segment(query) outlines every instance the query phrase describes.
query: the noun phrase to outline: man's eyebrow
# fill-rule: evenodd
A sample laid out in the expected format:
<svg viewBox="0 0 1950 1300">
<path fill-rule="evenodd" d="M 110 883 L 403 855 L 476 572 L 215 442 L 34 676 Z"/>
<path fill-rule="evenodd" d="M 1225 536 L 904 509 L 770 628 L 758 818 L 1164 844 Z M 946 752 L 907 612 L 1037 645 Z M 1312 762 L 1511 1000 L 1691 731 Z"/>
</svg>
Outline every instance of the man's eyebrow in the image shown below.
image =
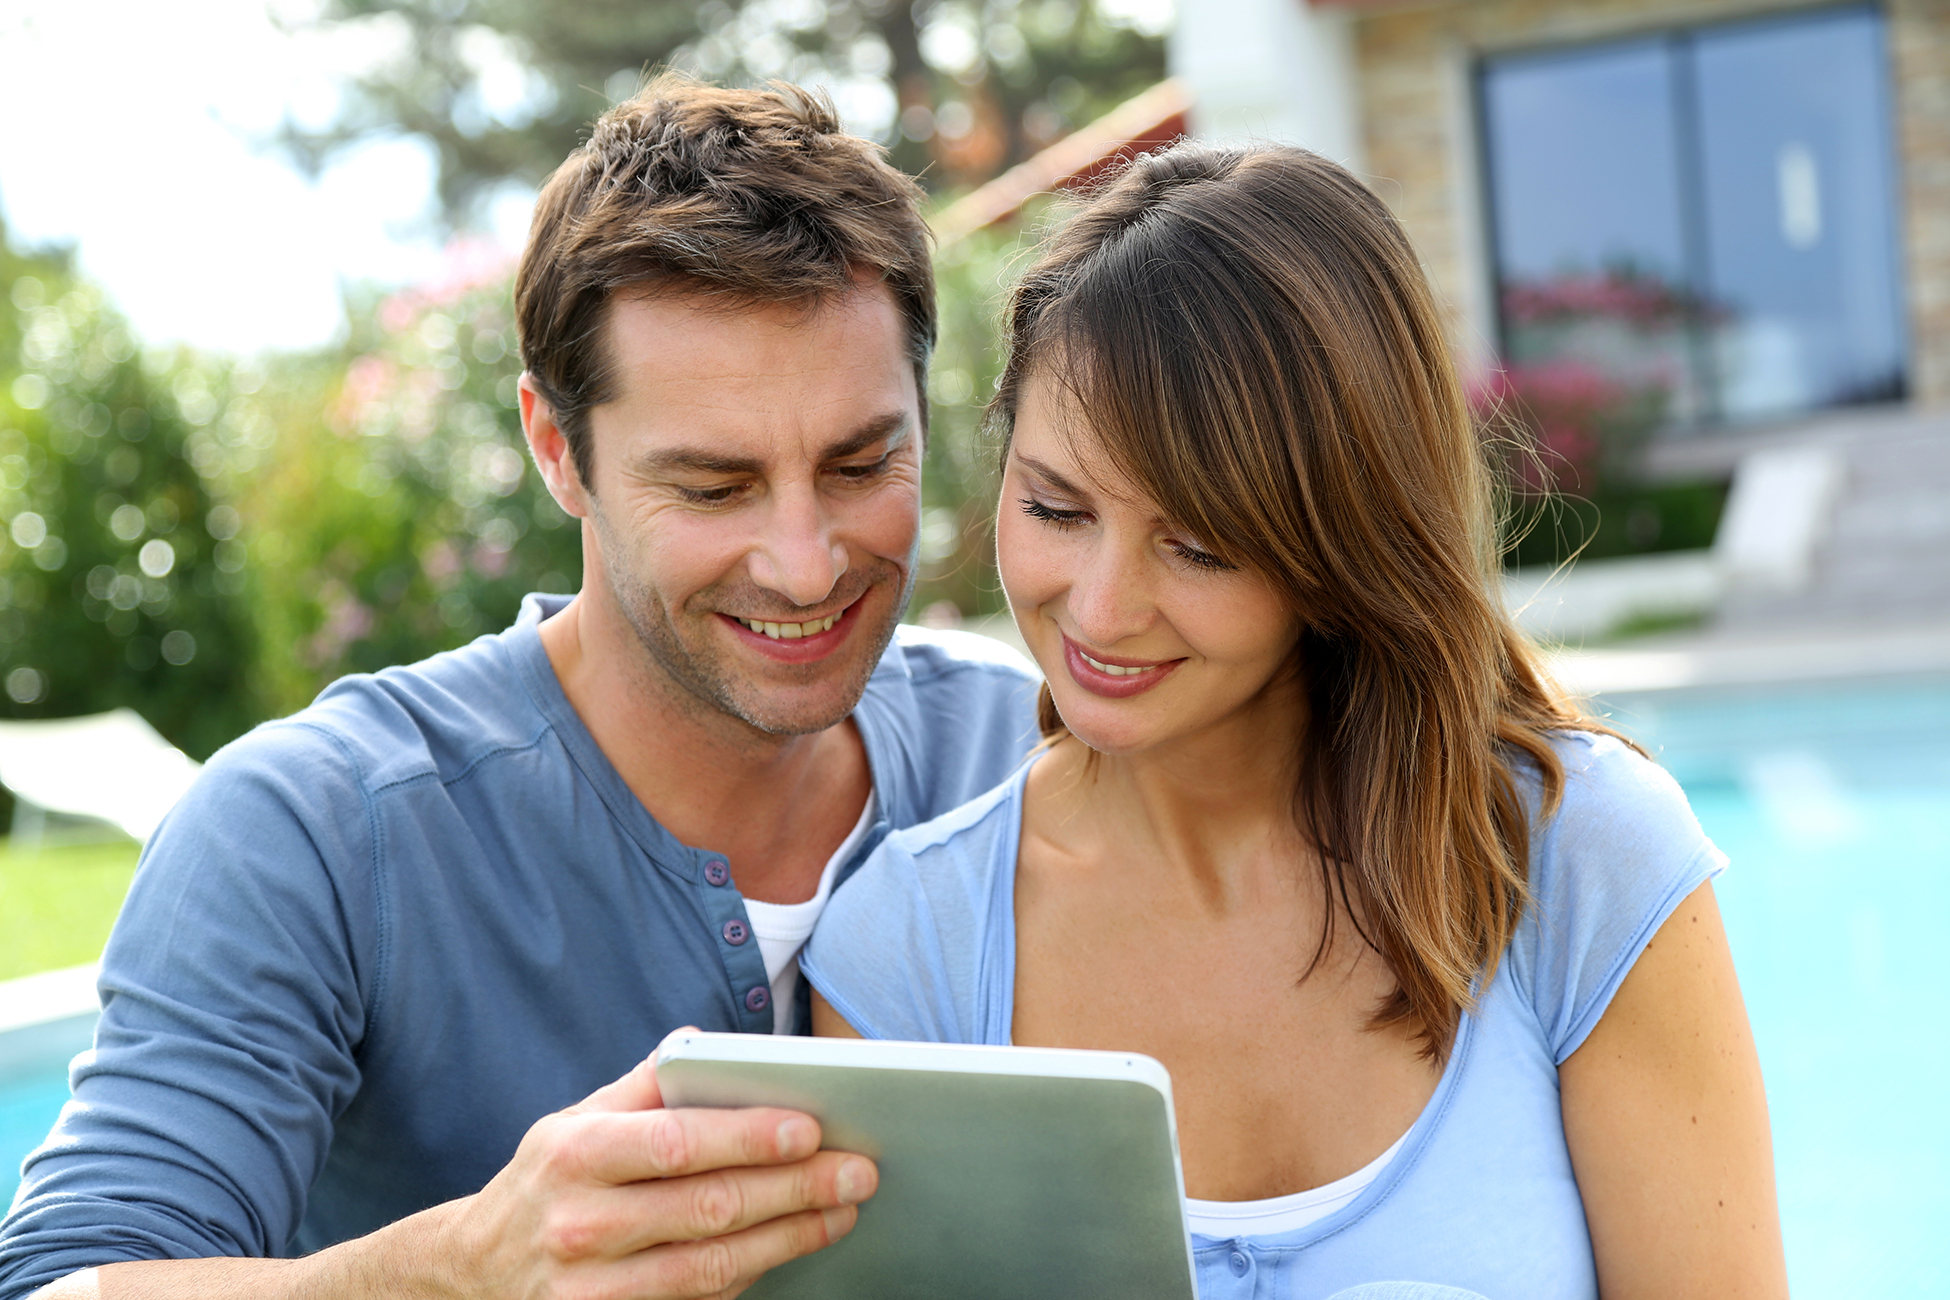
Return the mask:
<svg viewBox="0 0 1950 1300">
<path fill-rule="evenodd" d="M 1076 485 L 1049 465 L 1034 458 L 1018 454 L 1017 458 L 1019 462 L 1058 491 L 1076 499 L 1086 499 L 1089 495 L 1087 490 Z"/>
<path fill-rule="evenodd" d="M 754 458 L 730 456 L 696 448 L 677 448 L 633 458 L 633 468 L 643 474 L 691 473 L 728 476 L 755 475 L 762 469 L 761 463 Z"/>
<path fill-rule="evenodd" d="M 883 441 L 888 442 L 890 452 L 902 445 L 912 433 L 912 419 L 909 412 L 902 410 L 886 412 L 867 421 L 853 434 L 827 447 L 820 456 L 822 461 L 837 460 L 860 454 Z"/>
<path fill-rule="evenodd" d="M 709 449 L 680 447 L 641 456 L 633 461 L 633 469 L 646 474 L 690 473 L 728 476 L 754 476 L 763 472 L 764 464 L 757 458 L 727 455 Z M 841 459 L 858 454 L 883 441 L 893 442 L 891 450 L 903 443 L 911 432 L 912 420 L 908 413 L 897 411 L 874 417 L 853 433 L 825 448 L 820 455 L 821 462 Z"/>
</svg>

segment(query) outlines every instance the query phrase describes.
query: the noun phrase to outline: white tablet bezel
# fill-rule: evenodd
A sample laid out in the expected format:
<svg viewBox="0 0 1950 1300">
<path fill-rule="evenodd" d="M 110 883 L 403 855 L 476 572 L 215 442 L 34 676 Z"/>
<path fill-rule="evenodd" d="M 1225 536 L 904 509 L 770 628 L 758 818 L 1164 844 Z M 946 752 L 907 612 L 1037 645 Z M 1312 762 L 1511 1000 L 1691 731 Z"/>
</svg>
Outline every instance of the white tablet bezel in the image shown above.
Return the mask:
<svg viewBox="0 0 1950 1300">
<path fill-rule="evenodd" d="M 1176 1132 L 1169 1073 L 1160 1062 L 1144 1054 L 1075 1049 L 908 1042 L 846 1038 L 826 1038 L 696 1031 L 680 1031 L 667 1038 L 657 1051 L 658 1064 L 681 1059 L 705 1059 L 714 1061 L 882 1069 L 1135 1081 L 1151 1086 L 1165 1098 L 1175 1144 Z"/>
</svg>

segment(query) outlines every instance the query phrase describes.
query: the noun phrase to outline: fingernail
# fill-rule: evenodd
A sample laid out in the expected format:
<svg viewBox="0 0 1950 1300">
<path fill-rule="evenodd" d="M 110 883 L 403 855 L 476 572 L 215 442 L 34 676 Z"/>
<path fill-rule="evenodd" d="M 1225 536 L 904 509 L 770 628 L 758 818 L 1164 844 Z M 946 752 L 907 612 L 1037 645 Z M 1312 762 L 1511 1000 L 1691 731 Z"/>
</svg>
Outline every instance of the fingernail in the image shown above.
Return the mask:
<svg viewBox="0 0 1950 1300">
<path fill-rule="evenodd" d="M 870 1195 L 874 1187 L 874 1170 L 866 1161 L 855 1159 L 843 1162 L 836 1176 L 836 1192 L 843 1205 L 853 1205 Z"/>
<path fill-rule="evenodd" d="M 776 1132 L 776 1138 L 779 1155 L 782 1160 L 791 1161 L 801 1159 L 811 1155 L 817 1149 L 818 1133 L 811 1120 L 803 1117 L 792 1117 L 781 1122 Z"/>
<path fill-rule="evenodd" d="M 827 1238 L 829 1243 L 847 1234 L 852 1228 L 857 1220 L 858 1211 L 850 1206 L 822 1210 L 822 1217 Z"/>
</svg>

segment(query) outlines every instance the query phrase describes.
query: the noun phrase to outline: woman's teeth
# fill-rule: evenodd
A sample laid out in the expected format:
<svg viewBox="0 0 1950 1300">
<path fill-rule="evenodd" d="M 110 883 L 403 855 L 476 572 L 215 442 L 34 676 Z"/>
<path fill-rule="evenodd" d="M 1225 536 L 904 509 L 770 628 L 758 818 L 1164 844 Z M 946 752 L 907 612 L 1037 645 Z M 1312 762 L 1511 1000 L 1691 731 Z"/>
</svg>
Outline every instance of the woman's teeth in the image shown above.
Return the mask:
<svg viewBox="0 0 1950 1300">
<path fill-rule="evenodd" d="M 736 616 L 738 621 L 749 629 L 774 639 L 798 639 L 830 630 L 841 615 L 837 613 L 820 620 L 802 623 L 763 622 Z"/>
<path fill-rule="evenodd" d="M 1141 666 L 1124 666 L 1107 664 L 1094 659 L 1087 654 L 1079 651 L 1080 656 L 1093 668 L 1110 676 L 1131 676 L 1153 671 L 1160 665 Z"/>
</svg>

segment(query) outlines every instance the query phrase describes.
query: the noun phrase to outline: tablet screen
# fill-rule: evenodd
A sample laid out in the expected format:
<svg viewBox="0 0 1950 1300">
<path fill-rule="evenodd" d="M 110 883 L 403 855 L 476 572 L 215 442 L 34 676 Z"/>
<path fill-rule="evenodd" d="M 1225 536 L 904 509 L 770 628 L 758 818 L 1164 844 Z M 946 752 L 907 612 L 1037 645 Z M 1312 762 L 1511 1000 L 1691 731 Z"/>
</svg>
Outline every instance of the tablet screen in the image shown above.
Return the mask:
<svg viewBox="0 0 1950 1300">
<path fill-rule="evenodd" d="M 667 1106 L 781 1106 L 804 1111 L 821 1120 L 826 1148 L 858 1152 L 877 1160 L 881 1182 L 853 1231 L 830 1248 L 775 1269 L 745 1294 L 753 1300 L 994 1300 L 998 1297 L 1076 1300 L 1193 1300 L 1195 1292 L 1167 1074 L 1155 1060 L 1136 1054 L 696 1033 L 674 1035 L 659 1054 L 658 1077 Z"/>
</svg>

